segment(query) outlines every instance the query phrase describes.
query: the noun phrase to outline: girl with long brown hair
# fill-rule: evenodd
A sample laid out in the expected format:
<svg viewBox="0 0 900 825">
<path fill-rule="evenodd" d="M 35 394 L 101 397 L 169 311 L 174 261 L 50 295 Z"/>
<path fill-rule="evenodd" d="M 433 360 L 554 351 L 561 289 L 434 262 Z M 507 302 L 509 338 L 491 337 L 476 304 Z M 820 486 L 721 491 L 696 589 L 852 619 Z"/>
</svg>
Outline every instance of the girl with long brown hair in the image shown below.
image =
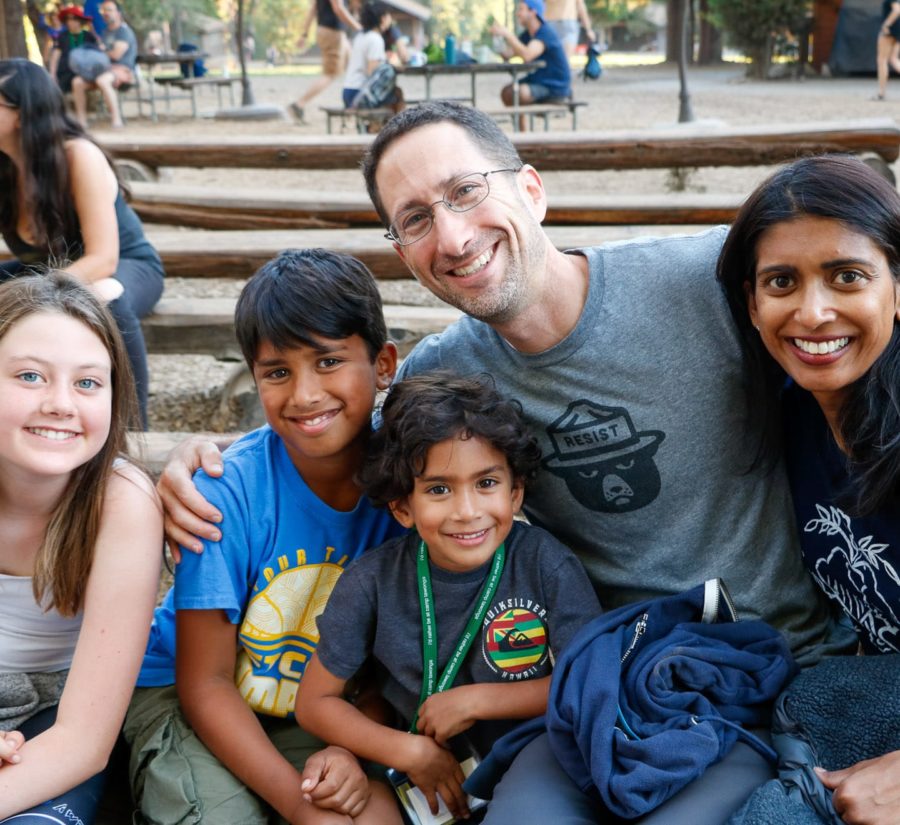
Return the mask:
<svg viewBox="0 0 900 825">
<path fill-rule="evenodd" d="M 158 585 L 163 516 L 150 480 L 125 457 L 125 431 L 134 418 L 134 390 L 124 346 L 112 318 L 89 291 L 65 274 L 20 277 L 0 286 L 0 822 L 26 811 L 59 821 L 53 811 L 65 810 L 67 819 L 91 823 L 103 783 L 102 775 L 128 705 L 146 642 Z"/>
</svg>

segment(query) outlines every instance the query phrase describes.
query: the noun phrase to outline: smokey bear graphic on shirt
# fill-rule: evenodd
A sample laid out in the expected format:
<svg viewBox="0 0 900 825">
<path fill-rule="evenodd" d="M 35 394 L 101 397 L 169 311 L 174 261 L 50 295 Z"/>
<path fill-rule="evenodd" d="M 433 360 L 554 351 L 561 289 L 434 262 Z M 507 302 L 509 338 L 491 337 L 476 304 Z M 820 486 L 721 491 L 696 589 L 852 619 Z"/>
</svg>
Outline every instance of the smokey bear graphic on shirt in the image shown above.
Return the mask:
<svg viewBox="0 0 900 825">
<path fill-rule="evenodd" d="M 628 412 L 624 407 L 609 407 L 582 399 L 571 403 L 563 414 L 547 430 L 555 452 L 543 462 L 545 468 L 564 479 L 573 497 L 586 508 L 601 512 L 621 512 L 639 509 L 653 501 L 660 492 L 661 482 L 659 471 L 653 458 L 666 434 L 657 430 L 637 431 Z"/>
</svg>

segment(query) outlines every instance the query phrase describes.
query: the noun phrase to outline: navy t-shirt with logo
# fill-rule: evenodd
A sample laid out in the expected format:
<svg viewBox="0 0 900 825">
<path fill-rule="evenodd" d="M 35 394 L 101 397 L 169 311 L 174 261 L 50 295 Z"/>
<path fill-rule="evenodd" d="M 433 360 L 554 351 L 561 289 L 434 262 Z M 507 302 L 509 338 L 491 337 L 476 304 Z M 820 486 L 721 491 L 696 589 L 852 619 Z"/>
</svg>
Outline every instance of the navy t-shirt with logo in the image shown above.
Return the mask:
<svg viewBox="0 0 900 825">
<path fill-rule="evenodd" d="M 900 512 L 881 512 L 865 517 L 852 517 L 837 503 L 849 482 L 848 461 L 835 442 L 821 408 L 810 393 L 791 383 L 784 393 L 783 406 L 786 460 L 805 564 L 820 587 L 851 619 L 858 630 L 863 646 L 868 653 L 900 651 Z"/>
<path fill-rule="evenodd" d="M 555 659 L 582 625 L 601 613 L 599 603 L 582 566 L 573 553 L 543 529 L 516 522 L 506 541 L 506 564 L 478 635 L 457 674 L 454 686 L 478 683 L 508 683 L 549 676 Z M 318 624 L 320 638 L 317 653 L 324 667 L 337 678 L 351 678 L 371 654 L 384 674 L 382 694 L 408 725 L 417 710 L 422 683 L 422 628 L 415 562 L 420 538 L 414 533 L 390 541 L 356 560 L 339 579 Z M 430 565 L 438 641 L 438 675 L 442 673 L 473 611 L 490 567 L 490 561 L 472 571 L 457 574 Z M 521 719 L 477 722 L 466 734 L 476 750 L 485 755 L 495 740 L 520 723 Z"/>
</svg>

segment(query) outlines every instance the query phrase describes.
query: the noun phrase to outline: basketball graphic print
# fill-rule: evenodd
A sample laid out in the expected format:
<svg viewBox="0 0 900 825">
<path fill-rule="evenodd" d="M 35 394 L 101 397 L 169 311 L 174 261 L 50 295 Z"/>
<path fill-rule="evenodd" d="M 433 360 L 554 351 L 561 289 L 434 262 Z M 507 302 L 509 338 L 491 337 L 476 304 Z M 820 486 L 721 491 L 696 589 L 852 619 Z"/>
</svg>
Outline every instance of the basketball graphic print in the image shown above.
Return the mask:
<svg viewBox="0 0 900 825">
<path fill-rule="evenodd" d="M 541 664 L 547 656 L 547 629 L 541 618 L 533 611 L 523 608 L 510 608 L 495 616 L 488 625 L 484 632 L 485 657 L 495 669 L 506 674 L 523 674 Z"/>
</svg>

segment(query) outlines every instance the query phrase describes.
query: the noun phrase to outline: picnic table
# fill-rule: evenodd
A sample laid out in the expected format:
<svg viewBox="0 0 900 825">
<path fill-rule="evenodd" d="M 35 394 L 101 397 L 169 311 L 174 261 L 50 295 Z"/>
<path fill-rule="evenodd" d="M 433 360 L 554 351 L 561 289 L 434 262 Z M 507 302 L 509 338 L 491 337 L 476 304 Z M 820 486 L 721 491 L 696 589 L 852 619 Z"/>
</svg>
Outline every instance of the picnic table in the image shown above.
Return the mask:
<svg viewBox="0 0 900 825">
<path fill-rule="evenodd" d="M 170 109 L 171 97 L 168 83 L 177 80 L 194 77 L 194 62 L 199 59 L 204 59 L 209 56 L 207 52 L 193 51 L 156 53 L 139 53 L 136 59 L 137 67 L 146 67 L 146 76 L 148 91 L 147 103 L 149 103 L 152 121 L 156 122 L 158 118 L 155 89 L 157 83 L 164 87 L 167 113 Z M 161 77 L 156 76 L 156 70 L 160 65 L 177 65 L 179 70 L 177 75 Z M 193 93 L 191 93 L 192 103 L 196 109 Z M 187 74 L 182 70 L 183 65 L 187 67 Z M 140 91 L 138 95 L 140 114 Z"/>
<path fill-rule="evenodd" d="M 540 60 L 529 62 L 506 62 L 447 64 L 429 64 L 413 67 L 404 67 L 399 70 L 400 77 L 425 77 L 425 100 L 432 100 L 432 81 L 436 78 L 468 75 L 470 82 L 470 95 L 464 99 L 470 101 L 473 107 L 477 107 L 477 77 L 485 75 L 508 74 L 512 77 L 514 100 L 514 104 L 518 107 L 518 78 L 545 66 L 545 62 Z"/>
</svg>

